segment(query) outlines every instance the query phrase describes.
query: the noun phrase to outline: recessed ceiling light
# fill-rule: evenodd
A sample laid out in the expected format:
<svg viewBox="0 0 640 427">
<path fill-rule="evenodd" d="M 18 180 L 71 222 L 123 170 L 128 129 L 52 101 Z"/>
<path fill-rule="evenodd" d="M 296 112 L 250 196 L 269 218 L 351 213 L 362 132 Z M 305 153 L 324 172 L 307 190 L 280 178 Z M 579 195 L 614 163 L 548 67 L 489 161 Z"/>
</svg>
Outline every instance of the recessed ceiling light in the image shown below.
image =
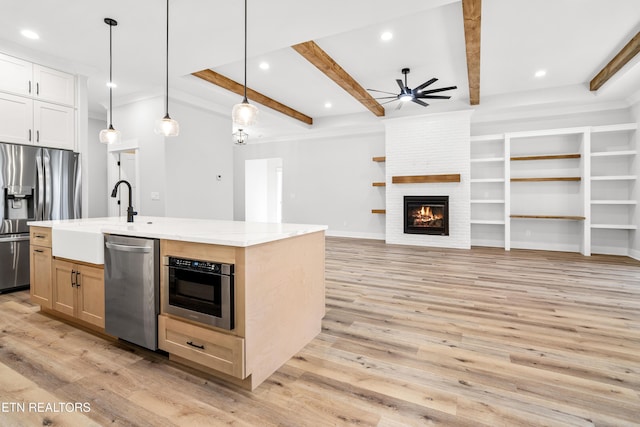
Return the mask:
<svg viewBox="0 0 640 427">
<path fill-rule="evenodd" d="M 118 85 L 114 82 L 108 82 L 107 81 L 106 86 L 112 88 L 116 88 L 117 86 Z"/>
<path fill-rule="evenodd" d="M 324 107 L 328 109 L 332 107 L 332 104 L 330 102 L 326 102 L 324 105 Z"/>
<path fill-rule="evenodd" d="M 259 64 L 259 68 L 263 70 L 267 70 L 271 67 L 270 66 L 267 62 L 262 62 Z"/>
<path fill-rule="evenodd" d="M 543 69 L 536 71 L 534 75 L 535 75 L 536 78 L 541 78 L 545 76 L 547 72 Z"/>
<path fill-rule="evenodd" d="M 389 31 L 386 31 L 382 33 L 380 37 L 382 41 L 388 41 L 392 39 L 393 38 L 393 34 Z"/>
<path fill-rule="evenodd" d="M 31 30 L 27 29 L 25 29 L 21 31 L 21 34 L 25 37 L 30 39 L 35 40 L 39 39 L 39 35 L 35 32 Z"/>
</svg>

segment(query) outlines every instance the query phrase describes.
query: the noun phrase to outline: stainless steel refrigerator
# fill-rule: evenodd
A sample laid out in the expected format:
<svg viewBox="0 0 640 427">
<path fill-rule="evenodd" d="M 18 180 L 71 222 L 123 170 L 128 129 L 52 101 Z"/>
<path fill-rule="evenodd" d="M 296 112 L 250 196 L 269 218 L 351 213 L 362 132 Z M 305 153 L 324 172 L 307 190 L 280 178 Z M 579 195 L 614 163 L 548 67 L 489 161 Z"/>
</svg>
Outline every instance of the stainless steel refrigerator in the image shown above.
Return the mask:
<svg viewBox="0 0 640 427">
<path fill-rule="evenodd" d="M 29 287 L 29 230 L 26 222 L 36 220 L 51 220 L 77 218 L 81 217 L 80 192 L 80 167 L 79 154 L 71 151 L 4 143 L 0 143 L 0 188 L 2 192 L 0 196 L 0 293 Z"/>
</svg>

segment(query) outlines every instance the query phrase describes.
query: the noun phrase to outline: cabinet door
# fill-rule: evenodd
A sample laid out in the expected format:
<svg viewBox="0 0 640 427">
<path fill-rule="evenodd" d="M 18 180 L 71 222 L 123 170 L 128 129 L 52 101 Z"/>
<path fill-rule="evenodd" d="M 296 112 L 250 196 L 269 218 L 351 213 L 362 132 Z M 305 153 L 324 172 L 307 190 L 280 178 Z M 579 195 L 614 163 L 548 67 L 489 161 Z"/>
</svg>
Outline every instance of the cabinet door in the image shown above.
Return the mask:
<svg viewBox="0 0 640 427">
<path fill-rule="evenodd" d="M 46 308 L 52 308 L 52 288 L 51 284 L 52 274 L 52 257 L 51 248 L 36 246 L 30 246 L 30 297 L 32 302 Z"/>
<path fill-rule="evenodd" d="M 52 309 L 74 317 L 75 297 L 75 286 L 72 286 L 72 277 L 75 273 L 75 267 L 72 263 L 54 258 L 53 265 L 53 281 L 52 304 Z"/>
<path fill-rule="evenodd" d="M 32 63 L 11 56 L 0 54 L 0 91 L 9 92 L 21 95 L 30 96 L 33 83 L 32 82 Z"/>
<path fill-rule="evenodd" d="M 33 113 L 35 136 L 35 144 L 50 147 L 74 150 L 74 117 L 75 113 L 73 108 L 48 103 L 39 101 L 34 101 Z"/>
<path fill-rule="evenodd" d="M 0 93 L 0 141 L 5 142 L 21 144 L 32 144 L 34 136 L 32 128 L 33 126 L 33 101 L 28 98 L 7 94 Z"/>
<path fill-rule="evenodd" d="M 77 290 L 78 295 L 76 316 L 82 320 L 97 326 L 104 328 L 105 299 L 104 292 L 104 269 L 84 265 L 76 266 L 78 273 L 77 279 L 78 283 Z"/>
<path fill-rule="evenodd" d="M 75 105 L 75 76 L 56 70 L 34 64 L 33 67 L 33 75 L 35 86 L 32 90 L 33 96 L 41 100 L 58 103 L 70 106 Z"/>
</svg>

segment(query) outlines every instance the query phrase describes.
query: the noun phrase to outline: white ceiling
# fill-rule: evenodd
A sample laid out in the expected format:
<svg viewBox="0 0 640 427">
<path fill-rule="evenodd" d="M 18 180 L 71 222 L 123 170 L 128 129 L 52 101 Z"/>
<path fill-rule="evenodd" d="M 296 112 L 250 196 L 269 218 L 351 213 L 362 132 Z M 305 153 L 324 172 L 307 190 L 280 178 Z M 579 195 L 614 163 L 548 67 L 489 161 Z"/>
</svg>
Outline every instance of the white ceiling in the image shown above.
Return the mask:
<svg viewBox="0 0 640 427">
<path fill-rule="evenodd" d="M 387 105 L 387 117 L 469 108 L 464 37 L 461 3 L 455 0 L 331 0 L 313 1 L 285 0 L 249 0 L 248 86 L 313 118 L 317 125 L 351 116 L 372 120 L 376 117 L 288 46 L 312 39 L 364 87 L 396 93 L 395 78 L 402 78 L 401 68 L 410 67 L 409 86 L 414 87 L 434 76 L 440 80 L 431 87 L 458 85 L 450 100 L 433 100 L 426 109 L 412 103 L 395 112 L 395 103 Z M 484 0 L 482 9 L 481 104 L 473 108 L 508 108 L 531 104 L 574 102 L 627 101 L 639 95 L 640 69 L 637 58 L 595 94 L 588 91 L 588 82 L 640 29 L 640 8 L 637 0 Z M 103 117 L 108 98 L 108 27 L 102 20 L 108 16 L 120 22 L 113 30 L 115 105 L 144 96 L 163 94 L 165 0 L 19 0 L 0 0 L 0 50 L 88 76 L 90 111 Z M 243 74 L 243 0 L 170 0 L 170 93 L 177 98 L 189 99 L 226 115 L 241 98 L 188 74 L 208 67 L 241 83 Z M 262 106 L 259 133 L 267 136 L 307 127 Z M 19 34 L 25 27 L 39 32 L 40 40 L 28 40 Z M 386 43 L 379 39 L 382 31 L 393 31 L 394 38 Z M 538 68 L 548 70 L 543 79 L 533 77 Z M 272 66 L 266 72 L 257 67 L 264 60 Z M 330 109 L 323 107 L 327 101 L 333 105 Z"/>
</svg>

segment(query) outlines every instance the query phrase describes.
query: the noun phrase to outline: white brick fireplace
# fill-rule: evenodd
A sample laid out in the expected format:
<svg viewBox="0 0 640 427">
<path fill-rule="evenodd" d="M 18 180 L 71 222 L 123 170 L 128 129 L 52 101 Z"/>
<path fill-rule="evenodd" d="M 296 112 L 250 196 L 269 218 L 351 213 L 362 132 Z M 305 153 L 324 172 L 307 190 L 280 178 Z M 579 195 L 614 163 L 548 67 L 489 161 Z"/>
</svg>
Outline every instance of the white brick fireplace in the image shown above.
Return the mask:
<svg viewBox="0 0 640 427">
<path fill-rule="evenodd" d="M 471 243 L 470 232 L 470 121 L 471 111 L 441 113 L 385 120 L 386 180 L 386 243 L 455 248 L 470 248 Z M 449 196 L 449 236 L 414 234 L 404 234 L 404 196 Z M 435 175 L 441 174 L 460 174 L 460 182 L 392 184 L 392 176 Z"/>
</svg>

